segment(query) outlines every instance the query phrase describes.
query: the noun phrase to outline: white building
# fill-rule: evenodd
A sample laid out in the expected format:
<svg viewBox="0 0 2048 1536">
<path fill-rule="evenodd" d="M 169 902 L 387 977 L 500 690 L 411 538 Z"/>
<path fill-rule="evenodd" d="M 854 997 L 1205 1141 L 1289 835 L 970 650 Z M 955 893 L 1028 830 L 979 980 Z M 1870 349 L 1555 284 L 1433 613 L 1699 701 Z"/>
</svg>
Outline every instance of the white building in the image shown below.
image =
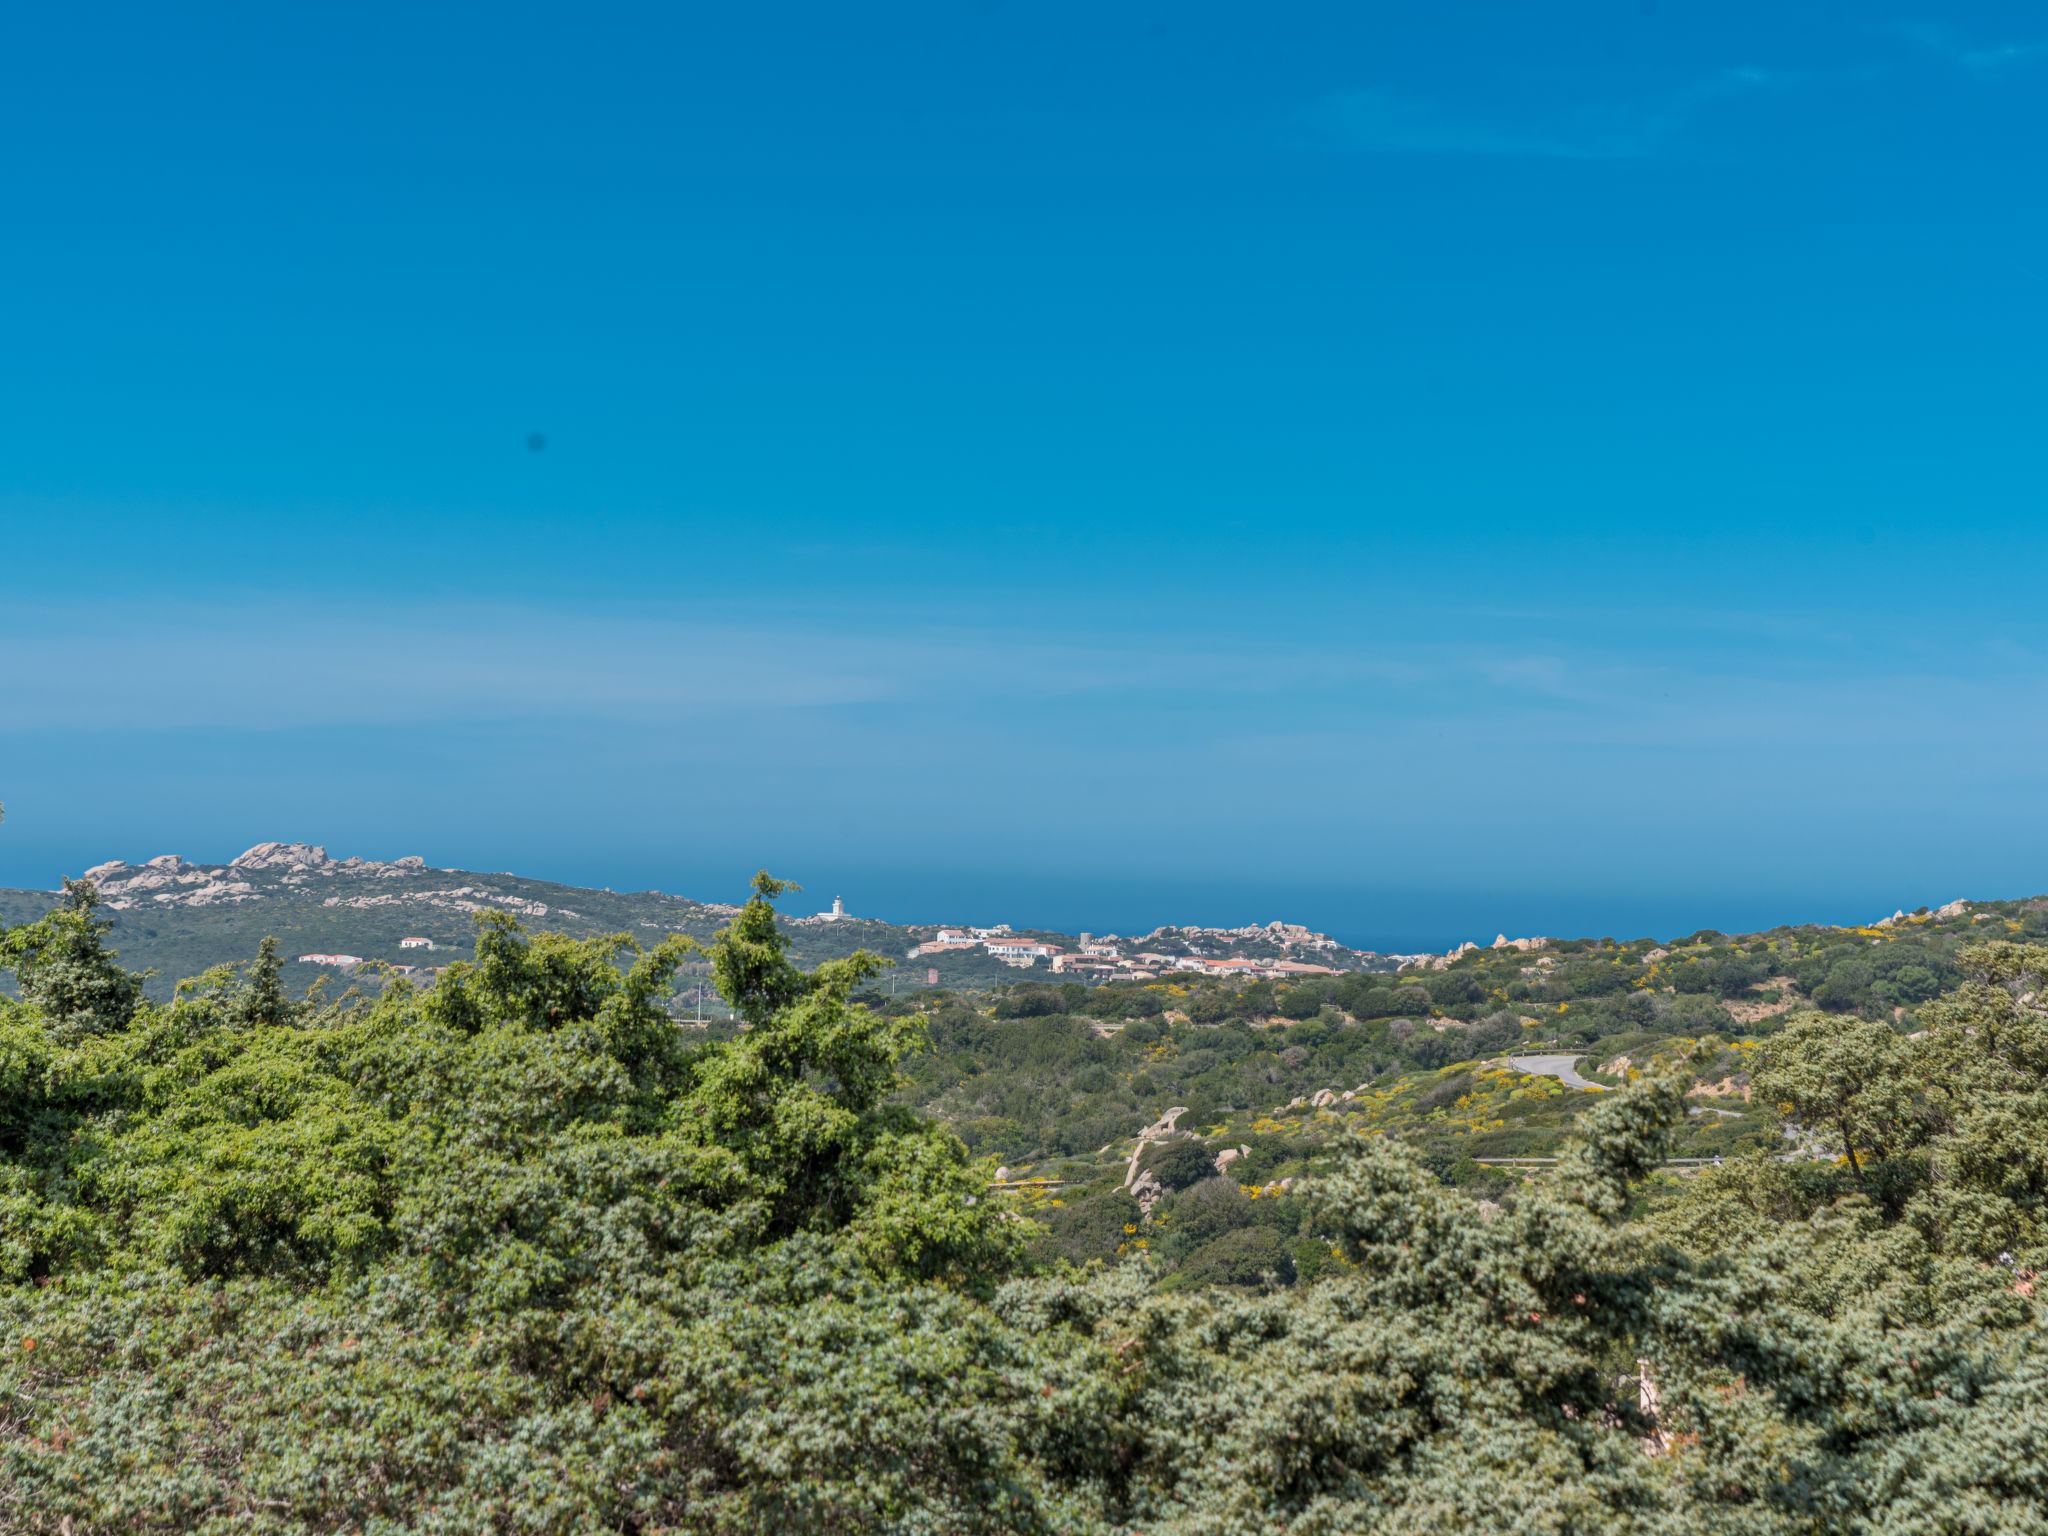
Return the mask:
<svg viewBox="0 0 2048 1536">
<path fill-rule="evenodd" d="M 406 937 L 401 940 L 401 949 L 409 949 L 424 948 L 431 951 L 436 947 L 431 939 L 422 937 Z"/>
<path fill-rule="evenodd" d="M 992 937 L 984 940 L 984 947 L 992 956 L 1014 966 L 1030 967 L 1041 957 L 1050 958 L 1061 953 L 1061 947 L 1029 939 Z"/>
</svg>

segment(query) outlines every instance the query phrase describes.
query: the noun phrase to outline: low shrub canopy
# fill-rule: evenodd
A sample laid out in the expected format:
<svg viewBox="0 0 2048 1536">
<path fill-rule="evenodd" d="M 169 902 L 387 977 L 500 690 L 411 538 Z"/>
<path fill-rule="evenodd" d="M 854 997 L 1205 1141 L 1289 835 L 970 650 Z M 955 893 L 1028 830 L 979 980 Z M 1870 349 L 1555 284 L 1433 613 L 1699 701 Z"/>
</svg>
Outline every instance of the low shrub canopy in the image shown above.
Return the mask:
<svg viewBox="0 0 2048 1536">
<path fill-rule="evenodd" d="M 1313 1237 L 1263 1220 L 1263 1196 L 1186 1159 L 1152 1230 L 1200 1255 L 1159 1285 L 1149 1256 L 1117 1258 L 1076 1211 L 1033 1226 L 1000 1205 L 953 1133 L 889 1101 L 926 1024 L 848 1002 L 881 962 L 863 954 L 804 972 L 789 962 L 766 877 L 709 952 L 720 990 L 749 1027 L 729 1041 L 678 1028 L 663 1005 L 690 942 L 572 941 L 482 917 L 477 955 L 425 991 L 394 980 L 377 999 L 288 999 L 273 954 L 199 977 L 158 1007 L 107 951 L 90 887 L 73 886 L 66 908 L 0 937 L 22 996 L 0 1003 L 0 1488 L 10 1530 L 648 1532 L 2039 1531 L 2048 1502 L 2048 1377 L 2031 1275 L 2048 1257 L 2048 1022 L 2038 1005 L 2048 950 L 2003 942 L 1968 951 L 1969 982 L 1922 1010 L 1923 1039 L 1842 1015 L 1795 1015 L 1759 1053 L 1752 1081 L 1829 1157 L 1800 1162 L 1762 1153 L 1673 1184 L 1655 1173 L 1691 1079 L 1653 1074 L 1596 1100 L 1555 1178 L 1484 1204 L 1390 1141 L 1360 1141 L 1293 1193 Z M 1119 1193 L 1090 1214 L 1116 1226 L 1137 1204 Z M 1014 1028 L 1064 1028 L 1020 998 Z"/>
</svg>

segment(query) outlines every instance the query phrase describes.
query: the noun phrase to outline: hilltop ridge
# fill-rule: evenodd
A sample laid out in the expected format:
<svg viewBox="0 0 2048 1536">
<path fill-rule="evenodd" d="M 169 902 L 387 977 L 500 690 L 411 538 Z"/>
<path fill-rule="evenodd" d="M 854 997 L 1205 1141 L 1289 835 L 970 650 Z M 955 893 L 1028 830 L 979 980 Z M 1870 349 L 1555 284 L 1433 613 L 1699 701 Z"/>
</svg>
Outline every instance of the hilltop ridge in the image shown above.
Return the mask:
<svg viewBox="0 0 2048 1536">
<path fill-rule="evenodd" d="M 419 854 L 384 860 L 332 857 L 325 845 L 271 840 L 216 864 L 164 853 L 135 864 L 112 858 L 85 871 L 115 928 L 112 942 L 131 967 L 156 971 L 150 992 L 166 998 L 177 979 L 251 956 L 264 935 L 275 936 L 292 968 L 309 979 L 321 966 L 297 956 L 438 966 L 473 954 L 473 915 L 484 911 L 508 912 L 531 929 L 583 937 L 624 931 L 650 942 L 672 933 L 708 941 L 739 907 L 652 890 L 626 892 L 573 886 L 514 874 L 432 866 Z M 943 924 L 899 924 L 840 911 L 781 917 L 797 958 L 808 966 L 865 948 L 899 962 L 895 985 L 983 986 L 1052 972 L 1055 955 L 1062 975 L 1148 975 L 1174 963 L 1242 960 L 1253 973 L 1288 965 L 1305 974 L 1393 967 L 1391 958 L 1351 948 L 1301 925 L 1279 922 L 1239 928 L 1161 927 L 1137 940 L 996 925 L 973 931 L 1041 951 L 1002 957 L 981 940 L 926 950 L 952 929 Z M 56 891 L 0 890 L 0 923 L 17 924 L 43 915 L 58 899 Z M 1083 952 L 1113 946 L 1127 964 Z M 1135 961 L 1140 952 L 1158 957 L 1149 965 Z M 428 945 L 404 948 L 406 939 L 425 939 Z"/>
<path fill-rule="evenodd" d="M 252 956 L 264 935 L 276 937 L 293 973 L 307 983 L 323 969 L 353 970 L 358 962 L 432 969 L 472 955 L 476 913 L 507 912 L 530 929 L 581 937 L 624 931 L 650 943 L 673 933 L 707 941 L 740 909 L 733 904 L 661 892 L 580 887 L 515 874 L 431 866 L 421 854 L 382 860 L 332 856 L 324 845 L 270 840 L 216 864 L 165 853 L 137 863 L 109 859 L 83 872 L 98 889 L 125 964 L 155 973 L 149 990 L 165 998 L 178 979 Z M 1037 978 L 1099 984 L 1192 972 L 1224 981 L 1304 981 L 1356 973 L 1441 972 L 1501 955 L 1538 969 L 1609 941 L 1499 935 L 1490 946 L 1469 940 L 1442 953 L 1396 954 L 1353 948 L 1304 925 L 1279 920 L 1242 926 L 1164 925 L 1137 937 L 1029 928 L 891 922 L 849 914 L 837 900 L 830 912 L 780 917 L 798 961 L 809 966 L 865 948 L 897 962 L 885 989 L 989 988 Z M 1902 910 L 1864 926 L 1800 925 L 1816 932 L 1884 934 L 1908 926 L 2043 915 L 2039 903 L 1956 901 L 1910 915 Z M 59 892 L 0 889 L 0 924 L 29 922 L 54 906 Z M 1621 947 L 1641 959 L 1659 946 L 1646 938 Z"/>
</svg>

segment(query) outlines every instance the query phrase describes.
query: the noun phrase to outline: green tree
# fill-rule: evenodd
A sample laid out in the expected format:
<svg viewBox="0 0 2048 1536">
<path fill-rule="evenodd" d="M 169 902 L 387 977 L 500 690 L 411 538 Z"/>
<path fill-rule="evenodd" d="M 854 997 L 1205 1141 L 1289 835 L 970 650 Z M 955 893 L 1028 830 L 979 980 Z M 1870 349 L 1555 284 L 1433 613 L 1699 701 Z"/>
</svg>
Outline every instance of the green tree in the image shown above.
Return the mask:
<svg viewBox="0 0 2048 1536">
<path fill-rule="evenodd" d="M 1886 1024 L 1808 1014 L 1791 1019 L 1760 1051 L 1752 1077 L 1755 1092 L 1804 1125 L 1832 1130 L 1858 1179 L 1866 1178 L 1865 1155 L 1888 1159 L 1917 1144 L 1922 1130 L 1910 1052 Z"/>
<path fill-rule="evenodd" d="M 94 915 L 100 896 L 92 881 L 64 878 L 64 904 L 36 921 L 0 933 L 0 968 L 14 972 L 23 999 L 35 1008 L 51 1034 L 68 1041 L 118 1031 L 127 1025 L 143 1001 L 146 976 L 119 967 L 117 954 L 105 944 L 114 923 Z"/>
<path fill-rule="evenodd" d="M 1305 985 L 1292 988 L 1279 998 L 1275 1009 L 1282 1017 L 1299 1021 L 1314 1018 L 1322 1007 L 1323 998 L 1319 989 Z"/>
<path fill-rule="evenodd" d="M 1199 1140 L 1185 1139 L 1168 1142 L 1149 1153 L 1144 1165 L 1168 1190 L 1184 1189 L 1217 1176 L 1214 1160 L 1216 1154 Z"/>
</svg>

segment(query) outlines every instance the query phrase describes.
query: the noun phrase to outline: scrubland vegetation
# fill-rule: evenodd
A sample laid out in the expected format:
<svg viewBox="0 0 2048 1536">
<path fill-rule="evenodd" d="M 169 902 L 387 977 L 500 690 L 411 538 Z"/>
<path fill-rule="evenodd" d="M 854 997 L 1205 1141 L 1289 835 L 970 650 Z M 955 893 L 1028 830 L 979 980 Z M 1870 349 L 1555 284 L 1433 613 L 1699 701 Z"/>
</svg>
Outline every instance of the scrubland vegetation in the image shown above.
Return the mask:
<svg viewBox="0 0 2048 1536">
<path fill-rule="evenodd" d="M 671 979 L 697 946 L 526 933 L 505 916 L 480 919 L 474 956 L 424 990 L 396 980 L 371 997 L 293 999 L 270 951 L 153 1001 L 110 951 L 89 890 L 0 938 L 19 996 L 0 1004 L 0 1519 L 22 1531 L 479 1532 L 2034 1532 L 2048 1527 L 2048 1367 L 2034 1285 L 2048 1248 L 2048 959 L 2031 906 L 1875 928 L 1559 945 L 1539 956 L 1478 951 L 1441 971 L 1297 985 L 1049 987 L 888 1000 L 868 955 L 796 967 L 765 876 L 708 953 L 742 1027 L 679 1027 Z M 1509 1054 L 1547 1041 L 1611 1086 L 1591 1095 L 1512 1067 Z M 1143 1149 L 1144 1201 L 1126 1188 L 1133 1138 L 1171 1103 L 1186 1130 Z"/>
</svg>

